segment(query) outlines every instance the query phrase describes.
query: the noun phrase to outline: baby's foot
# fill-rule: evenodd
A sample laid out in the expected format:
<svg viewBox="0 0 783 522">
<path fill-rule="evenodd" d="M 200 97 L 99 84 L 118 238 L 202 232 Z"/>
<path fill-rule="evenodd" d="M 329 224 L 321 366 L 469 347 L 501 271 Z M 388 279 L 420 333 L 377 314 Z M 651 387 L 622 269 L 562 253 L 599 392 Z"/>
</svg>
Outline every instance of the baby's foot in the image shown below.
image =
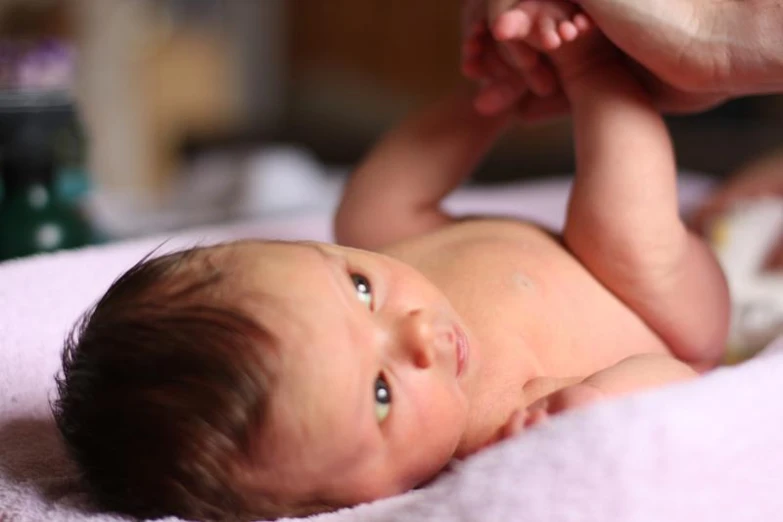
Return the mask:
<svg viewBox="0 0 783 522">
<path fill-rule="evenodd" d="M 521 40 L 547 55 L 557 70 L 561 83 L 570 81 L 588 71 L 594 71 L 610 58 L 614 59 L 616 54 L 611 44 L 594 26 L 588 16 L 572 3 L 564 0 L 523 0 L 514 8 L 502 14 L 496 21 L 492 29 L 496 39 Z"/>
<path fill-rule="evenodd" d="M 570 42 L 575 40 L 590 29 L 592 24 L 588 16 L 572 3 L 564 0 L 523 0 L 512 9 L 498 16 L 493 25 L 492 30 L 493 36 L 499 41 L 523 41 L 542 51 L 552 51 L 558 48 L 565 42 Z"/>
</svg>

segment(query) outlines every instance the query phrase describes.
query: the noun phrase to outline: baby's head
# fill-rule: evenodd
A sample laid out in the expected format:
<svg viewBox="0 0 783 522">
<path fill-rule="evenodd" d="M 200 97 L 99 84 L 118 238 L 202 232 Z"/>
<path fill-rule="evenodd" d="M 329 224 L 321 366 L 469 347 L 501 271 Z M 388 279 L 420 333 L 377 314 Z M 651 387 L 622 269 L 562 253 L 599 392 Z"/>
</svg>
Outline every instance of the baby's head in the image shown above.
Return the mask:
<svg viewBox="0 0 783 522">
<path fill-rule="evenodd" d="M 143 517 L 171 515 L 204 519 L 247 519 L 309 514 L 401 493 L 433 478 L 456 453 L 467 424 L 467 403 L 458 355 L 463 330 L 458 317 L 442 294 L 417 271 L 386 256 L 323 244 L 248 241 L 185 251 L 142 261 L 115 282 L 66 342 L 54 411 L 58 426 L 101 507 Z"/>
</svg>

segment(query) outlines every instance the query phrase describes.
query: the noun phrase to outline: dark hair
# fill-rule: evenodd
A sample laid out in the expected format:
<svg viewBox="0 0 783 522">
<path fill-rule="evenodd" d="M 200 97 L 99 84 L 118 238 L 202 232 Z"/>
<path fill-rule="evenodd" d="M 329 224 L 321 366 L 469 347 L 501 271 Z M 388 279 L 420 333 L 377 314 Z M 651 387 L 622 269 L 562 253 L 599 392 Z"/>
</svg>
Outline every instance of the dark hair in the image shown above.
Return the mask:
<svg viewBox="0 0 783 522">
<path fill-rule="evenodd" d="M 225 276 L 198 248 L 141 261 L 118 279 L 92 309 L 83 316 L 66 339 L 62 357 L 62 373 L 56 377 L 58 396 L 52 407 L 56 423 L 72 456 L 79 464 L 84 481 L 101 508 L 141 517 L 179 516 L 186 518 L 231 520 L 321 512 L 330 508 L 316 503 L 287 504 L 255 490 L 243 477 L 250 476 L 274 377 L 270 364 L 274 355 L 272 334 L 256 321 L 242 314 L 221 289 Z"/>
</svg>

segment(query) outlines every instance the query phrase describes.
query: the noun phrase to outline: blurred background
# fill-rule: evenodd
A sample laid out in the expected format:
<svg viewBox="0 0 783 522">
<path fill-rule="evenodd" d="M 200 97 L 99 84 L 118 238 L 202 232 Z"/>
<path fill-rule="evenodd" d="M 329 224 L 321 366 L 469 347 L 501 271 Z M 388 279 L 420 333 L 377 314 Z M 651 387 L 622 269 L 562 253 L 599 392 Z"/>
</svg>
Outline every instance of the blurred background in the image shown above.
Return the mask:
<svg viewBox="0 0 783 522">
<path fill-rule="evenodd" d="M 381 134 L 408 111 L 438 96 L 459 82 L 459 0 L 0 0 L 0 259 L 37 252 L 264 215 L 318 204 L 333 187 L 329 179 L 343 175 Z M 749 159 L 783 143 L 783 98 L 760 97 L 737 100 L 707 114 L 669 119 L 681 167 L 722 177 Z M 496 183 L 566 174 L 573 171 L 570 126 L 566 120 L 517 129 L 504 139 L 478 171 L 474 183 Z"/>
</svg>

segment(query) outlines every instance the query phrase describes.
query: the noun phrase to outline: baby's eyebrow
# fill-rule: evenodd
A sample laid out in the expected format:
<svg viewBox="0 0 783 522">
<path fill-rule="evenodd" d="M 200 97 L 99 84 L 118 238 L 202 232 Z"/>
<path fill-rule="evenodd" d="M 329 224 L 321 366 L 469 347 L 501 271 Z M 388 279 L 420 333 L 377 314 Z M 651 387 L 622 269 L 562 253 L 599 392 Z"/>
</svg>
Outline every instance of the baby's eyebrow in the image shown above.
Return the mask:
<svg viewBox="0 0 783 522">
<path fill-rule="evenodd" d="M 301 241 L 297 242 L 293 242 L 293 245 L 306 249 L 317 254 L 325 264 L 330 265 L 330 266 L 334 264 L 335 260 L 334 256 L 328 253 L 316 243 L 308 241 Z"/>
<path fill-rule="evenodd" d="M 334 261 L 333 257 L 328 254 L 321 248 L 315 244 L 306 242 L 304 243 L 300 243 L 300 245 L 311 250 L 316 252 L 321 258 L 324 262 L 331 265 Z"/>
<path fill-rule="evenodd" d="M 334 283 L 337 288 L 340 295 L 344 298 L 351 297 L 345 294 L 345 282 L 338 279 L 337 271 L 342 272 L 343 268 L 339 264 L 339 259 L 338 257 L 327 252 L 316 244 L 308 243 L 299 243 L 299 245 L 317 253 L 330 272 Z"/>
</svg>

